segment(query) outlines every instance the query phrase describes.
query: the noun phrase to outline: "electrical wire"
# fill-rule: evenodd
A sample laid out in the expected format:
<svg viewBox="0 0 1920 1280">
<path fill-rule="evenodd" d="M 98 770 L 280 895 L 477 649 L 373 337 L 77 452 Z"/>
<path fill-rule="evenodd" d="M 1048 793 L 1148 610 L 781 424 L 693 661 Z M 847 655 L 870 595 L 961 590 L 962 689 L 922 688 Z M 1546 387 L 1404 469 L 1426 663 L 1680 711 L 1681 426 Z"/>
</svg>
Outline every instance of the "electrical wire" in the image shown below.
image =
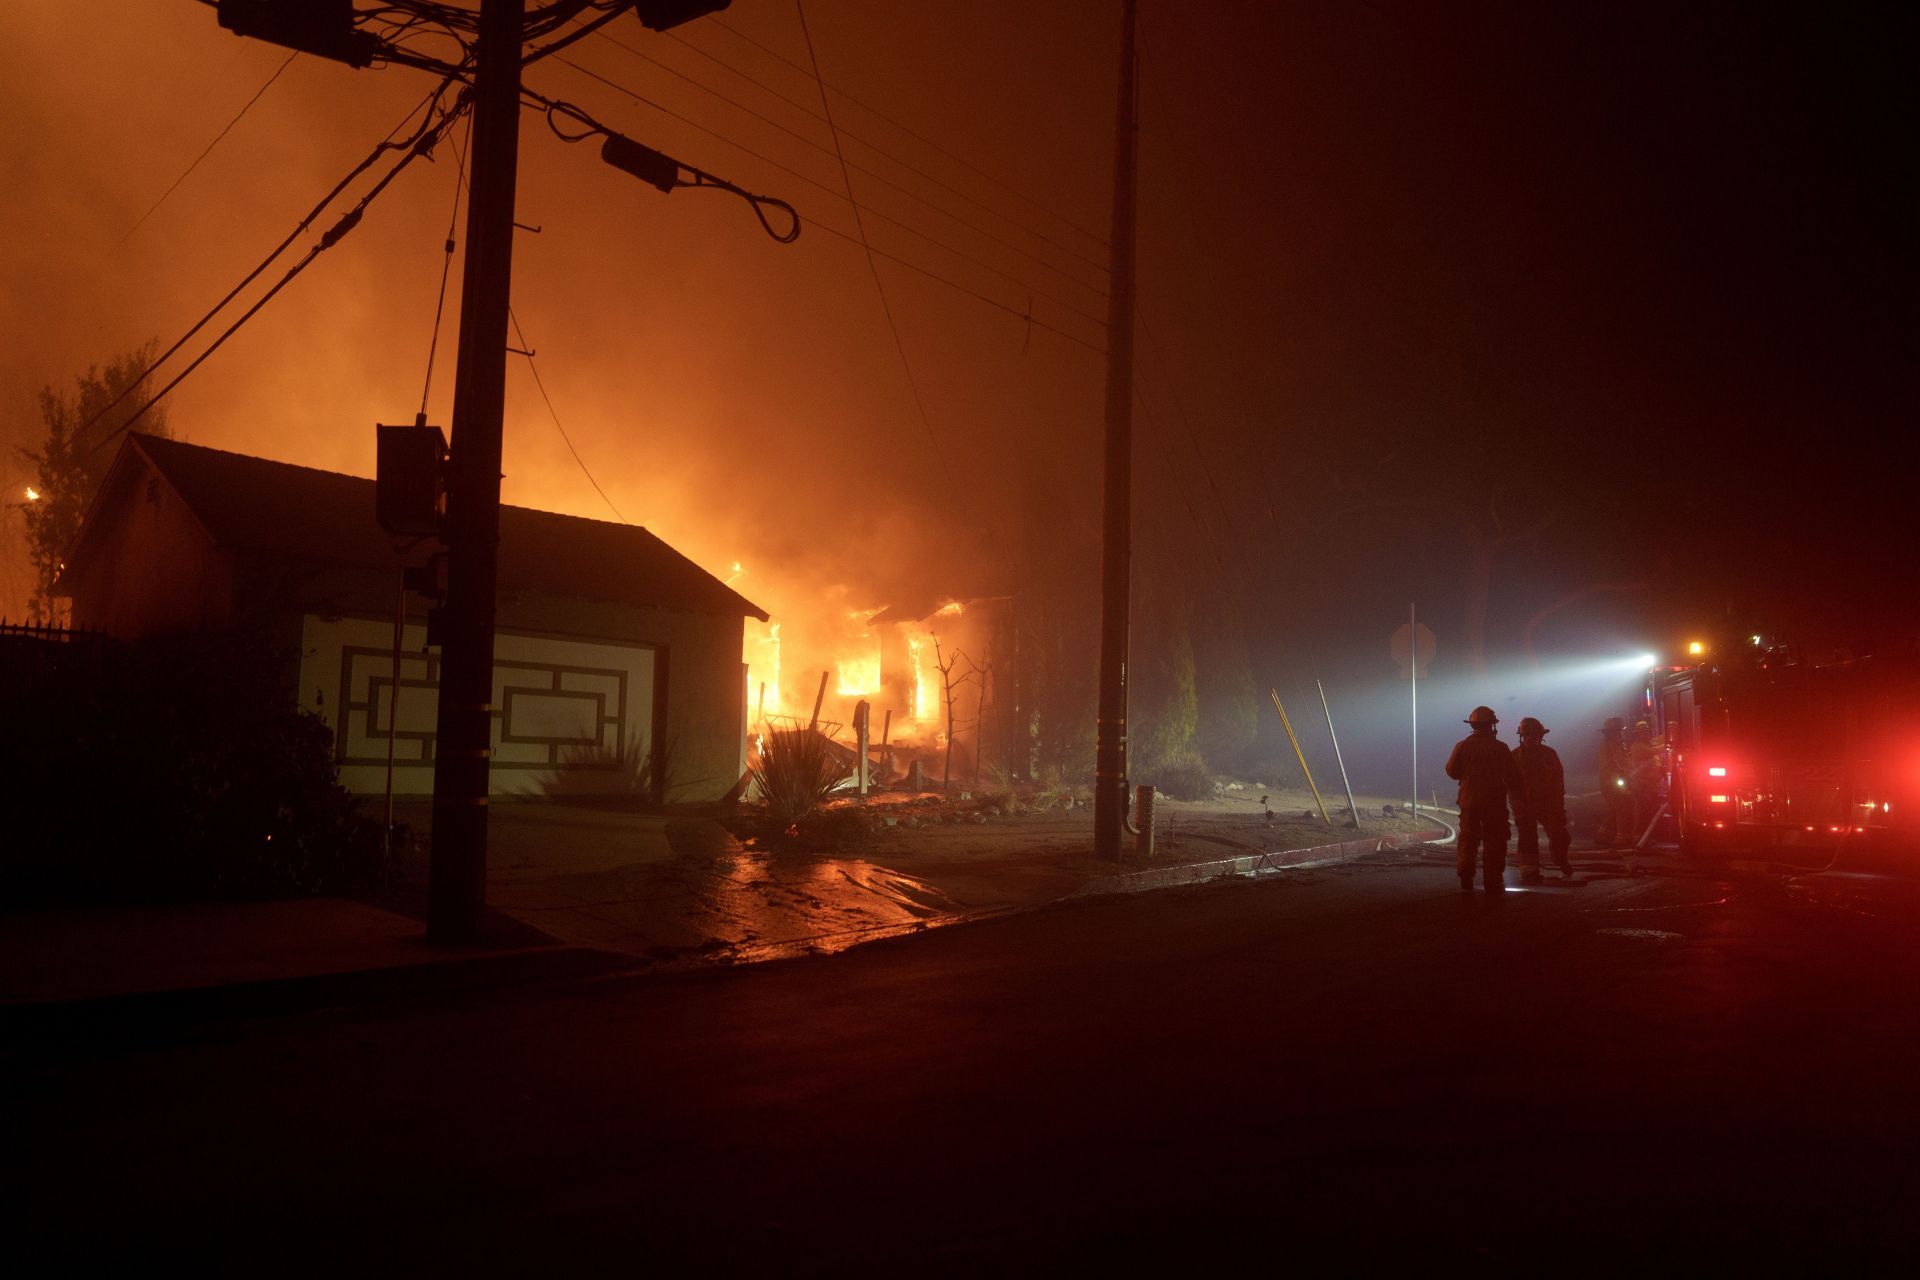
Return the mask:
<svg viewBox="0 0 1920 1280">
<path fill-rule="evenodd" d="M 366 209 L 413 160 L 428 152 L 467 108 L 465 96 L 435 123 L 432 119 L 408 146 L 400 159 L 334 224 L 308 252 L 180 372 L 146 400 L 121 423 L 101 437 L 88 452 L 95 453 L 134 425 L 146 412 L 202 364 L 310 264 L 358 226 Z M 155 361 L 129 387 L 141 385 L 146 377 L 160 361 Z M 265 263 L 249 274 L 249 280 L 258 275 Z M 199 329 L 213 313 L 195 325 Z M 88 425 L 104 414 L 104 408 Z"/>
<path fill-rule="evenodd" d="M 862 242 L 856 237 L 816 219 L 809 222 L 810 226 L 817 228 L 880 257 L 896 263 L 1018 319 L 1035 328 L 1047 331 L 1098 354 L 1104 354 L 1105 348 L 1033 316 L 1030 311 L 1022 311 L 907 259 Z"/>
<path fill-rule="evenodd" d="M 602 27 L 623 14 L 626 6 L 614 6 L 606 12 L 576 29 L 527 54 L 523 60 L 523 67 L 555 54 L 559 51 L 596 32 Z"/>
<path fill-rule="evenodd" d="M 76 429 L 74 437 L 79 438 L 119 405 L 164 363 L 176 353 L 229 304 L 292 244 L 342 191 L 389 151 L 415 146 L 433 124 L 432 107 L 455 81 L 451 76 L 445 79 L 405 116 L 376 146 L 324 195 L 277 246 L 218 302 L 198 320 L 170 347 L 152 360 L 111 400 Z M 402 142 L 392 141 L 424 107 L 427 113 L 418 129 Z"/>
<path fill-rule="evenodd" d="M 658 111 L 775 166 L 819 188 L 838 199 L 851 200 L 845 193 L 748 148 L 727 136 L 626 86 L 562 56 L 558 61 L 579 73 Z M 861 165 L 851 164 L 851 168 L 944 217 L 1059 275 L 1068 282 L 1104 298 L 1104 291 L 1077 279 L 1060 268 L 877 173 Z M 807 145 L 839 160 L 844 170 L 849 164 L 833 150 L 796 134 Z M 877 211 L 871 205 L 862 204 L 860 208 L 873 215 L 911 230 L 906 224 Z"/>
<path fill-rule="evenodd" d="M 944 463 L 941 443 L 931 424 L 877 265 L 854 194 L 845 158 L 840 152 L 837 130 L 834 130 L 835 153 L 839 158 L 848 201 L 852 206 L 861 246 L 866 252 L 866 260 L 918 414 L 934 451 L 936 460 Z M 804 12 L 804 0 L 795 0 L 797 12 L 830 130 L 834 129 L 824 81 L 820 79 L 819 70 Z"/>
<path fill-rule="evenodd" d="M 116 242 L 114 248 L 118 249 L 158 210 L 244 117 L 299 55 L 297 50 L 288 55 L 237 113 L 215 136 L 203 150 Z"/>
<path fill-rule="evenodd" d="M 1068 331 L 1034 317 L 1030 307 L 1025 311 L 1010 306 L 986 294 L 944 276 L 908 259 L 862 242 L 860 239 L 818 219 L 811 219 L 807 224 L 889 260 L 897 263 L 1025 322 L 1031 327 L 1046 330 L 1098 353 L 1104 349 Z M 577 142 L 601 134 L 621 136 L 574 104 L 560 100 L 548 98 L 532 90 L 523 89 L 523 94 L 529 101 L 545 110 L 550 128 L 557 136 L 568 142 Z M 705 127 L 693 124 L 699 128 L 745 153 L 822 189 L 839 199 L 846 199 L 843 194 Z M 554 118 L 561 114 L 579 122 L 584 128 L 574 134 L 563 130 Z M 611 87 L 618 88 L 648 105 L 657 105 L 610 81 L 602 81 Z M 887 221 L 892 221 L 868 208 L 868 213 Z M 913 228 L 900 224 L 905 229 L 912 232 Z M 602 79 L 588 71 L 596 79 Z"/>
<path fill-rule="evenodd" d="M 840 87 L 829 85 L 832 90 L 853 104 L 908 136 L 993 183 L 1050 217 L 1091 240 L 1102 248 L 1110 247 L 1108 239 L 1038 202 L 971 162 Z M 808 74 L 808 69 L 715 16 L 710 16 L 709 24 L 804 74 Z M 674 33 L 668 33 L 670 37 L 691 48 L 774 93 L 770 87 L 711 54 L 706 53 Z"/>
<path fill-rule="evenodd" d="M 558 61 L 597 82 L 716 139 L 839 200 L 854 203 L 844 191 L 835 188 L 653 100 L 627 86 L 562 57 Z M 1043 298 L 1104 329 L 1104 320 L 983 260 L 862 202 L 858 207 L 868 215 L 930 242 L 962 259 L 1014 281 L 1033 296 Z M 955 287 L 1024 319 L 1030 319 L 1030 313 L 1006 306 L 956 283 Z M 954 282 L 885 251 L 874 249 L 881 256 L 910 266 L 949 285 Z M 810 224 L 830 231 L 834 230 L 816 219 Z M 1035 326 L 1065 332 L 1035 320 Z M 565 134 L 558 135 L 571 141 L 579 139 Z"/>
<path fill-rule="evenodd" d="M 526 340 L 516 314 L 509 305 L 509 317 L 520 346 L 520 353 L 524 355 L 536 386 L 554 424 L 569 452 L 592 487 L 622 524 L 632 524 L 606 493 L 582 458 L 560 420 L 535 364 L 531 346 Z"/>
<path fill-rule="evenodd" d="M 935 186 L 1104 273 L 1107 265 L 1056 243 L 1037 230 L 1005 214 L 877 144 L 839 128 L 827 115 L 799 106 L 809 117 L 827 124 L 841 140 L 855 141 Z M 708 94 L 828 155 L 836 152 L 780 122 L 664 62 L 603 32 L 600 39 L 689 83 Z M 1059 274 L 1072 283 L 1104 297 L 1104 291 L 1077 278 L 1058 266 L 939 206 L 866 167 L 854 164 L 853 168 L 973 229 L 979 234 Z M 767 86 L 760 86 L 782 100 L 800 106 Z"/>
<path fill-rule="evenodd" d="M 596 135 L 605 135 L 611 142 L 616 140 L 649 153 L 675 170 L 670 187 L 713 188 L 737 195 L 748 203 L 765 231 L 778 243 L 791 243 L 799 237 L 803 224 L 798 212 L 785 199 L 752 192 L 736 184 L 638 143 L 597 120 L 575 104 L 546 97 L 523 87 L 522 98 L 543 107 L 550 130 L 563 141 L 576 143 Z M 790 221 L 787 231 L 777 231 L 765 213 L 769 207 L 783 211 Z M 554 117 L 562 113 L 587 127 L 581 132 L 569 133 L 561 129 Z M 678 173 L 683 170 L 692 175 L 691 180 L 681 180 Z"/>
<path fill-rule="evenodd" d="M 443 267 L 440 282 L 419 412 L 423 420 L 427 410 L 451 267 L 456 245 L 454 236 L 461 200 L 466 187 L 465 168 L 472 137 L 472 117 L 469 116 L 465 142 L 456 148 L 457 166 L 454 197 L 444 247 Z"/>
</svg>

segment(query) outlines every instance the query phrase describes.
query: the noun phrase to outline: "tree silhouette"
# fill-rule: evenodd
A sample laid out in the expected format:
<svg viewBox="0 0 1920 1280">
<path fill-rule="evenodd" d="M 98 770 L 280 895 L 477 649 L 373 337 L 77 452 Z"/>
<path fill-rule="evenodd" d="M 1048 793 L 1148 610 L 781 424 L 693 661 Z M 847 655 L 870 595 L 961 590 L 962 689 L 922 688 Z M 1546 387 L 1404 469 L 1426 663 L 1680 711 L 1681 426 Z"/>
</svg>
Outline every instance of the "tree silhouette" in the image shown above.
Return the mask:
<svg viewBox="0 0 1920 1280">
<path fill-rule="evenodd" d="M 35 465 L 34 497 L 25 507 L 26 539 L 36 579 L 28 610 L 33 621 L 50 621 L 54 616 L 54 585 L 63 563 L 116 452 L 117 439 L 122 427 L 142 402 L 141 377 L 158 345 L 153 342 L 125 353 L 104 367 L 92 366 L 75 378 L 72 392 L 65 395 L 51 386 L 43 388 L 38 399 L 46 436 L 39 450 L 21 448 L 21 453 Z M 165 410 L 157 405 L 139 418 L 138 429 L 149 434 L 170 436 Z"/>
</svg>

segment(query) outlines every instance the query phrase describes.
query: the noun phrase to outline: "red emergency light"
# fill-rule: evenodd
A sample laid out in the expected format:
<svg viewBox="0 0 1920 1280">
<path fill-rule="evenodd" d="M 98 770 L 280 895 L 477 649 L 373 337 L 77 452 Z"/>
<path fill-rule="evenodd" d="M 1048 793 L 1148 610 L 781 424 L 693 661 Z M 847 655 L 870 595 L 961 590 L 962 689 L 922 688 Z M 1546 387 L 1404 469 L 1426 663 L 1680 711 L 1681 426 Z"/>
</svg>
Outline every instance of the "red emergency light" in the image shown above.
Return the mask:
<svg viewBox="0 0 1920 1280">
<path fill-rule="evenodd" d="M 1726 766 L 1711 766 L 1707 771 L 1709 776 L 1714 777 L 1724 777 L 1728 776 L 1728 770 Z"/>
</svg>

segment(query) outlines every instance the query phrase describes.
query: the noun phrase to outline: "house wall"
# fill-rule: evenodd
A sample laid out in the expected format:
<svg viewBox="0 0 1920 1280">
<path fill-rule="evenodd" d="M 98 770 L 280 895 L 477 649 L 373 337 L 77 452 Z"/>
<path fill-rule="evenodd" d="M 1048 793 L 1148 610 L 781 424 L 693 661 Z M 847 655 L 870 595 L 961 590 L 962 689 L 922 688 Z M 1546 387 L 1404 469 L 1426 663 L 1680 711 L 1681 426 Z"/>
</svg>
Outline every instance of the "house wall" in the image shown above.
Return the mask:
<svg viewBox="0 0 1920 1280">
<path fill-rule="evenodd" d="M 664 791 L 667 801 L 702 801 L 722 798 L 734 788 L 745 769 L 745 680 L 742 662 L 743 617 L 643 608 L 592 601 L 509 593 L 500 600 L 498 623 L 500 627 L 606 638 L 655 646 L 661 666 L 659 684 L 665 704 L 659 727 L 660 740 L 666 744 L 667 764 Z"/>
<path fill-rule="evenodd" d="M 61 585 L 71 593 L 74 625 L 129 638 L 171 630 L 227 627 L 233 620 L 233 566 L 229 556 L 217 548 L 175 490 L 143 460 L 140 467 L 123 470 L 112 494 L 103 494 L 95 513 L 98 525 L 89 532 L 97 541 L 83 577 Z"/>
<path fill-rule="evenodd" d="M 130 637 L 177 629 L 226 629 L 242 623 L 286 659 L 288 688 L 334 726 L 346 786 L 370 793 L 385 790 L 384 742 L 378 769 L 364 763 L 366 743 L 341 740 L 339 707 L 363 699 L 371 674 L 358 686 L 341 675 L 347 648 L 374 648 L 389 656 L 399 563 L 391 570 L 358 569 L 229 555 L 215 546 L 174 490 L 143 461 L 97 509 L 99 544 L 84 579 L 72 584 L 75 623 Z M 728 795 L 744 771 L 745 696 L 742 617 L 629 606 L 527 592 L 508 592 L 498 601 L 497 628 L 518 637 L 499 656 L 547 670 L 561 693 L 608 692 L 584 671 L 623 671 L 630 690 L 652 689 L 648 702 L 630 693 L 630 705 L 598 726 L 602 751 L 613 749 L 606 735 L 617 729 L 625 745 L 645 752 L 665 746 L 659 792 L 666 801 L 705 801 Z M 545 744 L 500 743 L 503 774 L 495 794 L 549 793 L 550 765 L 564 738 L 584 750 L 589 740 L 580 725 L 538 710 L 529 682 L 538 676 L 526 666 L 497 676 L 497 706 L 504 708 L 507 687 L 517 688 L 516 707 L 544 723 L 542 734 L 496 730 L 497 736 L 554 738 Z M 418 688 L 432 674 L 418 652 L 424 636 L 425 602 L 409 598 L 406 649 L 415 657 L 403 670 L 400 726 L 418 731 L 433 720 L 434 695 Z M 420 759 L 403 773 L 403 791 L 426 790 L 412 780 L 431 775 Z M 593 789 L 586 770 L 574 770 L 571 786 Z M 538 761 L 511 758 L 535 747 L 548 752 Z M 344 630 L 310 629 L 357 619 L 360 626 Z"/>
<path fill-rule="evenodd" d="M 498 795 L 617 793 L 632 789 L 617 770 L 554 770 L 547 758 L 514 761 L 501 736 L 536 736 L 501 728 L 507 688 L 521 689 L 515 705 L 529 711 L 537 705 L 525 691 L 542 677 L 514 661 L 560 672 L 552 677 L 576 691 L 596 687 L 591 671 L 626 670 L 630 691 L 651 683 L 651 704 L 633 703 L 617 720 L 622 744 L 612 742 L 613 725 L 600 723 L 601 751 L 649 752 L 665 744 L 657 794 L 671 803 L 720 799 L 733 789 L 745 768 L 745 684 L 741 660 L 742 618 L 612 604 L 574 598 L 507 592 L 499 601 L 496 619 L 496 776 L 491 790 Z M 378 767 L 363 764 L 367 742 L 344 736 L 331 704 L 343 698 L 355 705 L 362 738 L 370 710 L 385 729 L 385 688 L 390 682 L 393 579 L 377 573 L 310 569 L 252 578 L 255 600 L 272 600 L 284 611 L 296 598 L 314 602 L 301 614 L 299 698 L 334 725 L 344 784 L 368 794 L 385 790 L 384 738 Z M 437 649 L 423 657 L 424 602 L 412 596 L 403 652 L 399 758 L 413 750 L 415 764 L 396 769 L 396 785 L 403 794 L 430 791 L 429 750 L 417 735 L 430 734 L 437 705 Z M 346 647 L 379 652 L 361 654 L 359 683 L 342 676 Z M 326 627 L 358 619 L 350 640 Z M 580 745 L 568 753 L 580 764 L 588 735 L 582 726 Z M 377 679 L 379 691 L 368 695 L 365 687 Z"/>
<path fill-rule="evenodd" d="M 647 749 L 656 735 L 658 652 L 649 646 L 573 639 L 501 629 L 496 631 L 489 791 L 494 796 L 656 795 Z M 400 642 L 397 717 L 392 619 L 308 615 L 304 617 L 298 697 L 332 728 L 342 785 L 359 794 L 381 794 L 385 789 L 391 727 L 394 789 L 401 796 L 432 793 L 440 661 L 439 650 L 426 650 L 424 626 L 404 626 Z"/>
</svg>

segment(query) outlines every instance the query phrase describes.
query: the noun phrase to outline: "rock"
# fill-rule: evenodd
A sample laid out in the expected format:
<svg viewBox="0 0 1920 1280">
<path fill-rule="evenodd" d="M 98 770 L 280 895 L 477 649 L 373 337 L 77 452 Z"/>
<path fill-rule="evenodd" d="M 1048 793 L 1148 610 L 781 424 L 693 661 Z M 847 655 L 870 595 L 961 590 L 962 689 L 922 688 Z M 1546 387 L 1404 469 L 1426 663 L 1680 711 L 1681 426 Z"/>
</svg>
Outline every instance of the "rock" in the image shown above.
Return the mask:
<svg viewBox="0 0 1920 1280">
<path fill-rule="evenodd" d="M 1001 816 L 1002 812 L 999 806 L 990 805 L 983 811 L 990 816 Z"/>
<path fill-rule="evenodd" d="M 899 821 L 895 816 L 889 815 L 883 815 L 881 821 L 883 826 L 889 828 L 895 827 Z"/>
<path fill-rule="evenodd" d="M 980 812 L 976 812 L 968 816 L 968 821 L 977 824 L 984 824 L 987 820 L 986 814 Z"/>
<path fill-rule="evenodd" d="M 921 821 L 917 816 L 909 815 L 901 820 L 901 824 L 909 828 L 917 828 L 921 826 Z"/>
</svg>

